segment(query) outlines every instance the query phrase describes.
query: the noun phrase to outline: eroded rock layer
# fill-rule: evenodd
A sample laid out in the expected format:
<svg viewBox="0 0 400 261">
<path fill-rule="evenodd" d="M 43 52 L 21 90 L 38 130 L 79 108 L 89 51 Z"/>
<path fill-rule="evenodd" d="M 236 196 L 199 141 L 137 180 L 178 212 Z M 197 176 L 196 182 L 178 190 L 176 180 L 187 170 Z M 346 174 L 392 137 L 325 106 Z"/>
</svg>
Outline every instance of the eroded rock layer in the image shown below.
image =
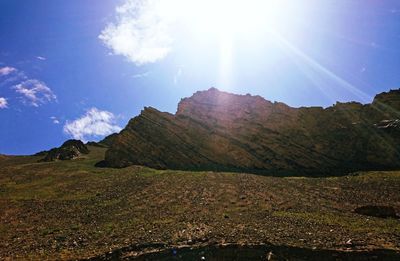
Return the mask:
<svg viewBox="0 0 400 261">
<path fill-rule="evenodd" d="M 308 107 L 294 108 L 282 103 L 268 101 L 259 96 L 229 94 L 212 88 L 206 91 L 197 92 L 191 97 L 180 100 L 176 115 L 159 111 L 150 107 L 145 108 L 140 115 L 130 120 L 124 130 L 114 137 L 111 145 L 105 156 L 105 165 L 112 167 L 125 167 L 131 165 L 143 165 L 159 169 L 222 170 L 275 173 L 342 173 L 355 170 L 400 168 L 400 89 L 377 95 L 371 104 L 364 105 L 356 102 L 338 103 L 331 107 Z"/>
</svg>

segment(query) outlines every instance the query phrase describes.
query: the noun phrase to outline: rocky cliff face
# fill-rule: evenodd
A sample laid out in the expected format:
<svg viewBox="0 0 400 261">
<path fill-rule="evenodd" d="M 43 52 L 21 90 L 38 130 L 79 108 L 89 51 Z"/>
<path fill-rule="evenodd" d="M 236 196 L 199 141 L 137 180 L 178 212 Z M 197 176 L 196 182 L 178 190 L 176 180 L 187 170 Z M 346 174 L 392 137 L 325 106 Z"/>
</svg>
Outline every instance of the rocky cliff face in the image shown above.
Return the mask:
<svg viewBox="0 0 400 261">
<path fill-rule="evenodd" d="M 175 115 L 162 112 L 150 107 L 143 110 L 140 115 L 132 119 L 121 133 L 114 137 L 110 149 L 106 152 L 105 165 L 112 167 L 123 167 L 131 165 L 144 165 L 159 169 L 222 170 L 275 173 L 343 173 L 349 171 L 368 169 L 385 169 L 400 168 L 400 91 L 396 90 L 377 95 L 372 104 L 364 105 L 356 102 L 346 103 L 338 103 L 329 108 L 315 107 L 292 108 L 283 103 L 268 101 L 259 96 L 229 94 L 213 88 L 206 91 L 197 92 L 192 97 L 181 100 Z"/>
</svg>

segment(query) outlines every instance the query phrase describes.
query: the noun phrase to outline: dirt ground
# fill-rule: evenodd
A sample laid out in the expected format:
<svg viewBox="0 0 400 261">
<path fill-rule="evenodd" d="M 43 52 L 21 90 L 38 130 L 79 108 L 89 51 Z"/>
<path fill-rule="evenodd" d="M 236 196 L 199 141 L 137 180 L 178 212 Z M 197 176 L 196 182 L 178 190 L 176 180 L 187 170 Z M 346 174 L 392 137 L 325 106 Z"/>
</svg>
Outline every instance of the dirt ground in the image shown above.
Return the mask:
<svg viewBox="0 0 400 261">
<path fill-rule="evenodd" d="M 45 163 L 37 163 L 38 157 L 0 157 L 0 260 L 44 260 L 88 258 L 126 247 L 145 246 L 133 251 L 140 252 L 153 246 L 160 248 L 232 243 L 244 245 L 265 243 L 283 246 L 301 247 L 309 249 L 340 250 L 371 250 L 382 249 L 400 251 L 400 220 L 379 218 L 356 214 L 353 209 L 366 205 L 379 205 L 392 206 L 400 215 L 400 171 L 354 173 L 348 176 L 320 178 L 272 177 L 242 173 L 195 172 L 164 170 L 157 170 L 136 166 L 120 169 L 97 168 L 93 165 L 102 159 L 104 154 L 104 148 L 90 147 L 91 153 L 83 158 L 74 160 Z"/>
</svg>

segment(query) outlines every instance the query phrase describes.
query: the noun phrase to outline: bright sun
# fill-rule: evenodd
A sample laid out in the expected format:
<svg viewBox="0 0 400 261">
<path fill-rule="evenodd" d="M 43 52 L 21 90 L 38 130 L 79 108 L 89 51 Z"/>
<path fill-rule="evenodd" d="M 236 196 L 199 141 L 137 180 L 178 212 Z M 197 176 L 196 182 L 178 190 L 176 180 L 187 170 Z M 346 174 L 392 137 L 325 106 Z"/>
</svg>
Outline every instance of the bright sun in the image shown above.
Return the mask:
<svg viewBox="0 0 400 261">
<path fill-rule="evenodd" d="M 132 0 L 116 9 L 119 16 L 119 27 L 112 26 L 106 29 L 116 36 L 111 38 L 102 35 L 102 39 L 109 40 L 111 45 L 116 45 L 119 53 L 127 53 L 133 60 L 144 61 L 143 57 L 148 57 L 149 52 L 153 55 L 151 61 L 156 60 L 168 53 L 174 43 L 180 51 L 195 50 L 198 55 L 211 56 L 218 55 L 221 85 L 227 86 L 231 77 L 231 68 L 235 62 L 235 55 L 257 48 L 267 49 L 263 41 L 276 38 L 282 31 L 295 30 L 296 21 L 301 20 L 301 10 L 303 6 L 296 1 L 282 0 L 140 0 Z M 146 40 L 143 45 L 134 45 L 134 50 L 138 49 L 143 52 L 131 52 L 132 44 L 136 44 L 142 38 Z"/>
<path fill-rule="evenodd" d="M 292 1 L 284 0 L 189 0 L 171 0 L 167 1 L 160 1 L 158 7 L 160 11 L 171 20 L 175 20 L 184 26 L 193 33 L 211 36 L 242 35 L 248 35 L 254 33 L 265 32 L 278 29 L 286 24 L 290 23 L 295 14 L 294 13 L 299 6 Z"/>
<path fill-rule="evenodd" d="M 246 34 L 269 30 L 282 24 L 288 18 L 285 14 L 288 10 L 284 0 L 276 1 L 278 0 L 239 0 L 235 1 L 223 0 L 205 0 L 201 1 L 185 1 L 186 5 L 184 9 L 188 11 L 184 14 L 185 20 L 194 29 L 201 33 L 205 33 L 222 35 L 231 34 Z"/>
<path fill-rule="evenodd" d="M 237 41 L 243 41 L 252 43 L 257 42 L 263 37 L 273 37 L 285 28 L 289 28 L 296 14 L 293 2 L 290 5 L 288 0 L 199 0 L 174 0 L 172 5 L 170 1 L 164 5 L 163 10 L 168 10 L 168 14 L 175 14 L 177 18 L 177 22 L 195 39 L 202 41 L 209 39 L 218 43 L 219 53 L 219 71 L 220 75 L 218 84 L 221 86 L 227 86 L 231 85 L 232 74 L 232 68 L 234 61 L 234 54 L 237 48 L 247 49 L 242 46 L 238 47 Z"/>
</svg>

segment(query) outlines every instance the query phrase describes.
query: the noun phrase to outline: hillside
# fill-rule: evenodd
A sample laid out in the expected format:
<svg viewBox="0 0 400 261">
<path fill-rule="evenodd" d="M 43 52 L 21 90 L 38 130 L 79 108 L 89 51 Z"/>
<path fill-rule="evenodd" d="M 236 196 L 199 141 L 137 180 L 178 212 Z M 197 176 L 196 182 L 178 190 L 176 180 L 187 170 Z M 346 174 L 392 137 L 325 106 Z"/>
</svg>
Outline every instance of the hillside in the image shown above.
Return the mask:
<svg viewBox="0 0 400 261">
<path fill-rule="evenodd" d="M 377 95 L 371 104 L 361 104 L 356 102 L 338 103 L 329 108 L 313 107 L 292 108 L 283 103 L 268 101 L 259 96 L 229 94 L 213 88 L 206 91 L 197 92 L 191 97 L 180 100 L 176 114 L 162 112 L 150 107 L 144 109 L 140 115 L 130 120 L 126 128 L 113 138 L 110 149 L 106 153 L 104 165 L 112 167 L 124 167 L 132 165 L 143 165 L 158 169 L 243 171 L 257 173 L 298 175 L 303 174 L 339 174 L 359 170 L 367 170 L 400 169 L 400 89 Z"/>
<path fill-rule="evenodd" d="M 253 245 L 264 254 L 273 249 L 274 253 L 281 251 L 311 254 L 311 260 L 329 254 L 328 260 L 334 260 L 333 256 L 365 254 L 368 258 L 375 256 L 389 260 L 398 260 L 400 248 L 400 219 L 373 217 L 357 214 L 354 209 L 368 205 L 392 206 L 399 215 L 400 211 L 400 172 L 366 172 L 344 177 L 328 178 L 281 178 L 239 173 L 196 172 L 149 169 L 145 167 L 133 166 L 121 169 L 107 168 L 97 168 L 93 165 L 104 157 L 105 148 L 88 146 L 90 152 L 70 161 L 38 162 L 41 156 L 6 157 L 0 159 L 0 260 L 67 260 L 93 257 L 106 258 L 103 254 L 126 259 L 147 252 L 166 250 L 170 259 L 171 248 L 210 246 L 217 246 L 229 244 Z M 363 252 L 342 252 L 346 250 Z"/>
</svg>

